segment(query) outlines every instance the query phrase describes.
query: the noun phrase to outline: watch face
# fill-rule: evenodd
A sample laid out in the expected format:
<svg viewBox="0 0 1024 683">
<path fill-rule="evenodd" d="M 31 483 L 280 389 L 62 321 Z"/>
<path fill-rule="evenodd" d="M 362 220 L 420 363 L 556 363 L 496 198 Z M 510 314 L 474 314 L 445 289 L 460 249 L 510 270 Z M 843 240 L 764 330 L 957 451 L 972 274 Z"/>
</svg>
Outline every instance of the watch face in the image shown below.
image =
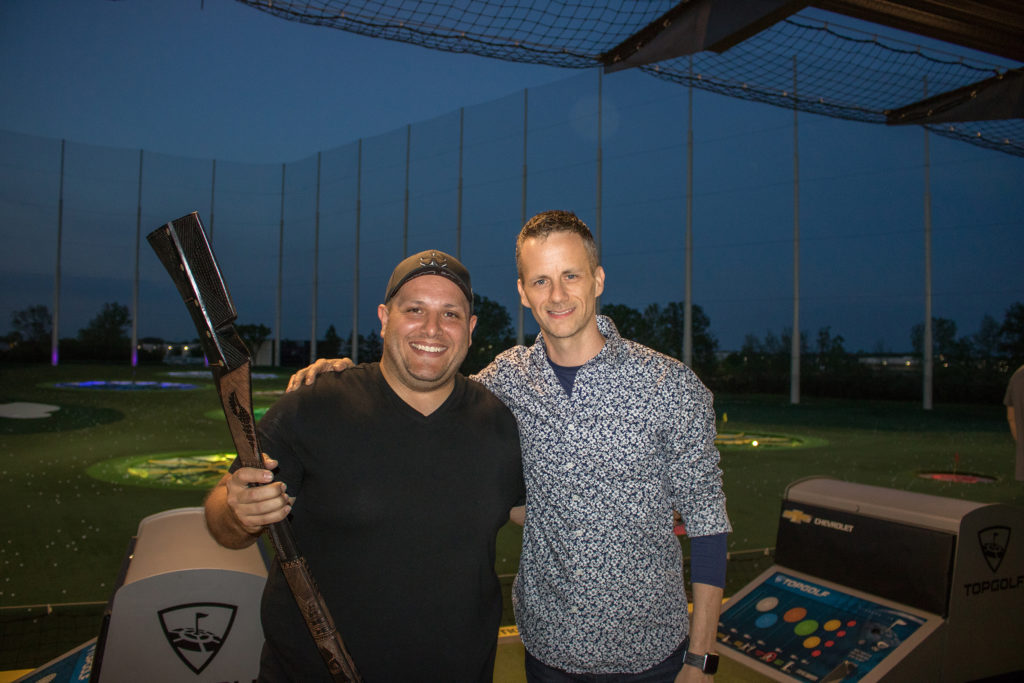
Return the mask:
<svg viewBox="0 0 1024 683">
<path fill-rule="evenodd" d="M 687 652 L 684 657 L 684 662 L 700 669 L 704 674 L 714 674 L 718 671 L 719 657 L 717 654 L 710 653 L 699 655 L 693 653 Z"/>
</svg>

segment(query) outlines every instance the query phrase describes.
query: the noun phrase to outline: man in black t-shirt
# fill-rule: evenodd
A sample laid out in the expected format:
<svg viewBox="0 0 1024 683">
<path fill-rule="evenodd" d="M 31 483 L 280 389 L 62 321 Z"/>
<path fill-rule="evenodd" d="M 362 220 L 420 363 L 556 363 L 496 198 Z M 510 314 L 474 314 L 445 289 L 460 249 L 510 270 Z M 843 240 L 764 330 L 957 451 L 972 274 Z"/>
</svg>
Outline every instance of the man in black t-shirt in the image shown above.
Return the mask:
<svg viewBox="0 0 1024 683">
<path fill-rule="evenodd" d="M 285 396 L 270 409 L 257 428 L 271 471 L 239 467 L 220 481 L 206 500 L 206 516 L 212 533 L 222 545 L 238 548 L 253 544 L 265 526 L 291 515 L 294 534 L 364 681 L 491 681 L 502 600 L 494 567 L 496 533 L 524 498 L 518 431 L 512 413 L 486 389 L 458 373 L 475 327 L 469 273 L 455 258 L 434 250 L 406 258 L 395 268 L 378 311 L 384 344 L 382 362 L 366 364 Z M 266 642 L 261 659 L 261 681 L 331 680 L 276 564 L 263 591 L 262 619 Z"/>
</svg>

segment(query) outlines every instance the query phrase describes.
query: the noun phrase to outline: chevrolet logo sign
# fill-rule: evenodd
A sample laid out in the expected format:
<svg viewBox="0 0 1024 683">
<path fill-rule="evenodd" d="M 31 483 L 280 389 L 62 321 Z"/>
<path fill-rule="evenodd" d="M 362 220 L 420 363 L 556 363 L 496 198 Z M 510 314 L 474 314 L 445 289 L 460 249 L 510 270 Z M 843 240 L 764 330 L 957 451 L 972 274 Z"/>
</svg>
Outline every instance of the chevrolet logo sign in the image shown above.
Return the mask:
<svg viewBox="0 0 1024 683">
<path fill-rule="evenodd" d="M 782 517 L 786 518 L 791 522 L 796 524 L 805 523 L 809 523 L 813 520 L 812 516 L 797 509 L 790 510 L 786 510 L 782 513 Z"/>
</svg>

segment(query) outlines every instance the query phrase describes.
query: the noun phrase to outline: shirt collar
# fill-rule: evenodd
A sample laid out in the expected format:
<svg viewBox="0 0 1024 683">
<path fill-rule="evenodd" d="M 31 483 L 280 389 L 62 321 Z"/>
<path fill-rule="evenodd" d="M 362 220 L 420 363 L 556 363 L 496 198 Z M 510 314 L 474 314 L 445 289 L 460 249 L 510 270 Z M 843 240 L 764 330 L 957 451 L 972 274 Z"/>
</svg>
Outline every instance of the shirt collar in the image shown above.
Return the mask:
<svg viewBox="0 0 1024 683">
<path fill-rule="evenodd" d="M 596 363 L 615 362 L 621 358 L 625 350 L 625 344 L 614 323 L 609 317 L 602 315 L 596 315 L 598 330 L 606 340 L 600 352 L 587 363 L 598 362 Z M 535 343 L 531 347 L 530 352 L 533 362 L 541 366 L 548 366 L 548 357 L 542 331 L 538 332 Z"/>
</svg>

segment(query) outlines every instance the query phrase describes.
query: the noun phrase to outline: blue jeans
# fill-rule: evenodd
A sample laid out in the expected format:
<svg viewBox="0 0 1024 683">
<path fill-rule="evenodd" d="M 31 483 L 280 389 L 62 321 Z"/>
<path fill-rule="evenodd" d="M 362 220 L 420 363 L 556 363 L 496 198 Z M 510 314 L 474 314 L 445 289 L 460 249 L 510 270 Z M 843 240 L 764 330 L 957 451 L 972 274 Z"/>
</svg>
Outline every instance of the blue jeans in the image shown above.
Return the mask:
<svg viewBox="0 0 1024 683">
<path fill-rule="evenodd" d="M 644 671 L 636 673 L 615 673 L 603 674 L 569 673 L 547 665 L 534 657 L 527 651 L 525 655 L 525 670 L 528 683 L 672 683 L 683 665 L 683 660 L 688 644 L 688 636 L 671 655 L 661 662 Z"/>
</svg>

